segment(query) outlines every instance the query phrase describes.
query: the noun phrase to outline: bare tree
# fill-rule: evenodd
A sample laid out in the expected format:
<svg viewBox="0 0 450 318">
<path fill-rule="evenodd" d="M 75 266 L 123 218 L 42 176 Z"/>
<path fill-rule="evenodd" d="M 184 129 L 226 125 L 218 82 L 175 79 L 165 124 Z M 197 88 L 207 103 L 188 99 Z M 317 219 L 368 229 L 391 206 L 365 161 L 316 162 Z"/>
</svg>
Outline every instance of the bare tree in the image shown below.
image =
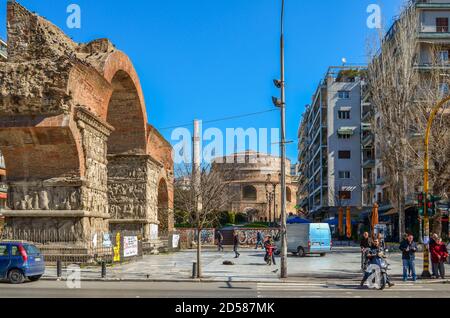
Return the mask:
<svg viewBox="0 0 450 318">
<path fill-rule="evenodd" d="M 443 97 L 442 90 L 443 84 L 449 81 L 444 68 L 436 67 L 437 46 L 430 44 L 430 53 L 431 59 L 425 68 L 423 62 L 418 60 L 419 46 L 417 39 L 419 27 L 419 15 L 414 5 L 408 3 L 404 8 L 400 16 L 386 35 L 381 35 L 378 42 L 380 46 L 375 54 L 372 52 L 367 77 L 372 103 L 377 114 L 374 119 L 373 125 L 377 142 L 376 147 L 379 147 L 386 180 L 390 190 L 392 203 L 397 206 L 399 217 L 399 232 L 400 240 L 405 230 L 405 210 L 408 196 L 420 190 L 423 183 L 423 144 L 425 128 L 432 107 Z M 448 173 L 449 162 L 448 121 L 442 117 L 434 127 L 433 132 L 434 141 L 431 148 L 432 157 L 431 182 L 435 190 L 446 187 L 441 186 L 443 173 Z"/>
<path fill-rule="evenodd" d="M 205 165 L 200 167 L 198 172 L 193 171 L 191 167 L 187 166 L 178 169 L 174 190 L 174 205 L 178 215 L 180 215 L 180 211 L 184 212 L 184 216 L 189 223 L 195 225 L 196 230 L 197 260 L 197 277 L 202 278 L 201 263 L 201 237 L 203 229 L 217 225 L 222 212 L 227 209 L 232 199 L 231 187 L 230 187 L 232 171 L 228 170 L 226 171 L 217 169 L 213 166 L 209 165 Z"/>
</svg>

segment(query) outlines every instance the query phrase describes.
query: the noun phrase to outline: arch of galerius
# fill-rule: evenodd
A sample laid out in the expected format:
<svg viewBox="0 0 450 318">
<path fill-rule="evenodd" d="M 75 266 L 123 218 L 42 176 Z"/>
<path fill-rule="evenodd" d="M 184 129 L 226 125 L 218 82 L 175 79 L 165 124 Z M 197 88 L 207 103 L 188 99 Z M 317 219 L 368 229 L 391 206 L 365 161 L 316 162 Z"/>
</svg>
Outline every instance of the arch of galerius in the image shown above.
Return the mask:
<svg viewBox="0 0 450 318">
<path fill-rule="evenodd" d="M 140 231 L 147 240 L 158 226 L 158 187 L 162 174 L 169 185 L 173 182 L 173 165 L 170 146 L 156 130 L 147 124 L 146 107 L 138 76 L 129 58 L 106 39 L 99 39 L 86 44 L 75 43 L 49 21 L 30 12 L 15 1 L 8 1 L 7 13 L 8 59 L 0 64 L 0 149 L 4 156 L 7 170 L 8 196 L 8 210 L 4 212 L 7 228 L 27 231 L 48 229 L 72 233 L 73 240 L 89 240 L 94 234 L 114 230 L 129 230 Z M 168 191 L 173 191 L 172 186 L 168 186 Z"/>
</svg>

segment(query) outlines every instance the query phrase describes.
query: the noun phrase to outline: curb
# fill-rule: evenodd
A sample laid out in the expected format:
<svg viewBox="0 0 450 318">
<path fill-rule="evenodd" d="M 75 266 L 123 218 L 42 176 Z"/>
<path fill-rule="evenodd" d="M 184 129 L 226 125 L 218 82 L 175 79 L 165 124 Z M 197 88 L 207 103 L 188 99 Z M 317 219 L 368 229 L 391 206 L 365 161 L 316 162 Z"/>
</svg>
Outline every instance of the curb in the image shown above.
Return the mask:
<svg viewBox="0 0 450 318">
<path fill-rule="evenodd" d="M 131 278 L 84 278 L 80 281 L 89 282 L 121 282 L 158 283 L 281 283 L 279 284 L 287 283 L 291 283 L 302 282 L 301 280 L 287 279 L 256 280 L 234 280 L 232 281 L 224 279 L 217 279 L 219 280 L 205 278 L 199 279 L 194 279 L 190 278 L 184 279 L 173 279 Z M 414 283 L 420 285 L 443 284 L 450 284 L 450 280 L 419 280 Z M 321 280 L 328 281 L 342 280 L 343 281 L 352 281 L 359 282 L 359 280 L 345 278 L 339 279 L 340 278 L 333 279 L 309 278 L 313 281 Z M 67 278 L 46 277 L 42 277 L 41 280 L 46 281 L 67 281 Z M 399 281 L 393 281 L 400 285 L 405 282 Z M 405 283 L 410 283 L 413 281 L 409 281 Z"/>
</svg>

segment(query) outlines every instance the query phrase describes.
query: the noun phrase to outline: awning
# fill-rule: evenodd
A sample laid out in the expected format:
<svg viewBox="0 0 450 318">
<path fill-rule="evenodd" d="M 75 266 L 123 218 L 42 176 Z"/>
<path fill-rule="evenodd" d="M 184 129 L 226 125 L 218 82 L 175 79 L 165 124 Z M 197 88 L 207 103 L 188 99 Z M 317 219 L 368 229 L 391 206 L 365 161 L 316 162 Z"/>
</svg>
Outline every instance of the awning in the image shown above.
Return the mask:
<svg viewBox="0 0 450 318">
<path fill-rule="evenodd" d="M 353 135 L 355 131 L 358 128 L 356 127 L 340 127 L 342 128 L 338 129 L 338 134 L 343 135 Z"/>
</svg>

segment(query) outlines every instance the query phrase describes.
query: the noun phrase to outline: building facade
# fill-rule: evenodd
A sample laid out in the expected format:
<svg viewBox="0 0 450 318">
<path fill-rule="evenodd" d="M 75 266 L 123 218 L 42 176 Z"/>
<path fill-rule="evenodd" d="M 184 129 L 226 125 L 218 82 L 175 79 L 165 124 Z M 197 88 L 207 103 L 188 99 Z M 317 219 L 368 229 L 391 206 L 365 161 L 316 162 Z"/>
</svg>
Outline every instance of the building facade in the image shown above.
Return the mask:
<svg viewBox="0 0 450 318">
<path fill-rule="evenodd" d="M 223 172 L 232 171 L 232 173 L 225 175 L 233 175 L 232 180 L 228 180 L 230 183 L 232 200 L 226 210 L 239 214 L 244 214 L 248 221 L 277 222 L 280 218 L 280 207 L 281 197 L 280 172 L 281 158 L 265 154 L 252 151 L 232 154 L 228 156 L 214 159 L 213 168 Z M 286 202 L 286 212 L 293 215 L 297 215 L 296 202 L 297 184 L 290 172 L 290 161 L 286 159 Z"/>
<path fill-rule="evenodd" d="M 312 104 L 308 105 L 301 121 L 298 132 L 298 158 L 300 170 L 300 176 L 298 197 L 300 207 L 313 219 L 321 220 L 335 215 L 339 207 L 351 207 L 354 212 L 361 209 L 363 200 L 362 169 L 361 165 L 362 155 L 362 136 L 361 115 L 362 91 L 365 85 L 364 76 L 366 69 L 362 67 L 344 67 L 330 67 L 324 78 L 320 83 L 312 99 Z"/>
</svg>

